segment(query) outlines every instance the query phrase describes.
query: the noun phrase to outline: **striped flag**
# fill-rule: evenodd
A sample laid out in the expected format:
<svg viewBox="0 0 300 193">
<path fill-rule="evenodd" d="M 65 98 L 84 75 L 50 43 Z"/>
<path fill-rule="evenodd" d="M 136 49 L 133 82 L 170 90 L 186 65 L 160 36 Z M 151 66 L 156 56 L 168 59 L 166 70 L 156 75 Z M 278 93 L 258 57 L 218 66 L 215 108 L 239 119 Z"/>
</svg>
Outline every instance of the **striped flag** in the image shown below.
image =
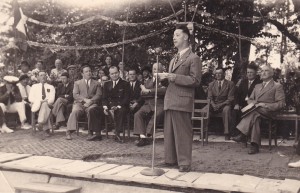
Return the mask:
<svg viewBox="0 0 300 193">
<path fill-rule="evenodd" d="M 17 0 L 15 0 L 13 1 L 14 15 L 14 19 L 13 28 L 17 29 L 16 30 L 16 37 L 14 37 L 18 39 L 27 40 L 28 38 L 27 33 L 27 29 L 26 22 L 27 18 L 23 13 L 23 12 L 18 3 Z"/>
</svg>

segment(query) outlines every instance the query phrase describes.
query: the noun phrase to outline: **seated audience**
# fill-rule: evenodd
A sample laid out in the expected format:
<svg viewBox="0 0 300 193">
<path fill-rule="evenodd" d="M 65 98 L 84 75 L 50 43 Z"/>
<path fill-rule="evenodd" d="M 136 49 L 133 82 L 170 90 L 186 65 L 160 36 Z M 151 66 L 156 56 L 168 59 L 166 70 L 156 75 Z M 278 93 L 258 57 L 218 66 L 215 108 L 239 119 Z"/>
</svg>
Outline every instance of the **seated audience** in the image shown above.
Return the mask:
<svg viewBox="0 0 300 193">
<path fill-rule="evenodd" d="M 232 139 L 237 142 L 242 142 L 246 140 L 246 136 L 251 135 L 251 144 L 250 149 L 248 153 L 251 154 L 255 154 L 259 152 L 259 146 L 261 141 L 260 130 L 260 124 L 261 116 L 269 117 L 273 117 L 278 111 L 284 107 L 285 103 L 285 97 L 283 87 L 281 84 L 277 83 L 273 80 L 273 69 L 269 66 L 262 67 L 261 76 L 262 83 L 256 85 L 251 95 L 247 101 L 248 104 L 254 104 L 257 108 L 245 115 L 241 121 L 237 126 L 237 128 L 240 132 L 240 134 Z"/>
<path fill-rule="evenodd" d="M 32 106 L 31 111 L 35 113 L 38 112 L 37 127 L 39 130 L 43 130 L 44 132 L 45 137 L 51 136 L 50 135 L 50 128 L 52 127 L 50 119 L 51 111 L 51 105 L 53 105 L 55 98 L 55 88 L 51 85 L 46 83 L 47 79 L 47 75 L 46 72 L 41 70 L 38 74 L 38 81 L 39 83 L 33 85 L 30 91 L 29 96 L 29 101 L 31 102 Z"/>
<path fill-rule="evenodd" d="M 153 76 L 154 77 L 145 81 L 144 85 L 141 85 L 141 95 L 145 102 L 143 106 L 134 114 L 134 134 L 139 136 L 139 140 L 137 144 L 135 145 L 140 146 L 144 146 L 149 144 L 150 142 L 149 137 L 151 137 L 153 133 L 154 123 L 154 117 L 153 113 L 155 108 L 155 79 L 154 74 L 163 72 L 163 66 L 159 63 L 155 63 L 152 68 Z M 162 86 L 159 82 L 157 93 L 158 98 L 157 99 L 157 112 L 156 119 L 157 117 L 157 122 L 162 122 L 164 115 L 164 96 L 166 91 L 166 87 Z M 148 120 L 149 116 L 151 117 L 150 121 Z"/>
<path fill-rule="evenodd" d="M 232 120 L 231 114 L 232 106 L 234 101 L 234 97 L 235 87 L 234 83 L 225 79 L 225 70 L 222 68 L 217 68 L 215 71 L 215 80 L 209 84 L 208 91 L 208 97 L 211 101 L 211 114 L 215 114 L 222 113 L 222 117 L 223 123 L 224 128 L 225 140 L 229 140 L 230 138 L 230 132 L 231 118 Z"/>
<path fill-rule="evenodd" d="M 31 105 L 28 99 L 30 92 L 31 86 L 30 88 L 29 83 L 30 79 L 28 75 L 24 74 L 19 77 L 19 83 L 17 85 L 20 91 L 23 101 L 23 102 L 25 105 L 25 113 L 27 118 L 27 122 L 30 123 L 31 123 Z"/>
<path fill-rule="evenodd" d="M 21 128 L 24 129 L 31 129 L 30 125 L 26 123 L 25 106 L 23 102 L 22 101 L 22 97 L 19 89 L 16 85 L 16 83 L 20 80 L 16 77 L 12 76 L 4 76 L 4 85 L 0 86 L 0 131 L 3 133 L 10 133 L 14 132 L 13 130 L 7 127 L 4 114 L 7 112 L 10 113 L 18 113 L 20 122 L 21 122 Z"/>
<path fill-rule="evenodd" d="M 62 124 L 62 123 L 66 121 L 66 119 L 65 115 L 69 112 L 72 107 L 73 101 L 73 87 L 74 83 L 69 81 L 69 76 L 67 72 L 63 73 L 60 75 L 61 83 L 59 83 L 57 88 L 56 91 L 56 100 L 53 106 L 53 108 L 52 112 L 56 119 L 55 128 L 58 129 Z"/>
<path fill-rule="evenodd" d="M 35 69 L 32 70 L 32 73 L 31 80 L 33 84 L 36 83 L 38 83 L 39 79 L 39 71 L 44 71 L 44 72 L 46 75 L 46 81 L 51 81 L 51 80 L 48 74 L 45 70 L 45 68 L 44 64 L 42 60 L 38 60 L 36 64 L 35 65 Z"/>
<path fill-rule="evenodd" d="M 101 91 L 100 84 L 95 80 L 91 79 L 92 77 L 91 66 L 82 66 L 82 79 L 77 81 L 74 83 L 73 94 L 74 102 L 72 110 L 68 120 L 67 125 L 66 140 L 72 140 L 71 133 L 77 130 L 78 125 L 77 124 L 79 117 L 85 113 L 87 117 L 88 123 L 89 136 L 88 136 L 87 140 L 90 141 L 102 140 L 101 131 L 101 123 L 102 111 L 98 104 L 99 104 L 101 97 Z M 95 135 L 93 135 L 94 133 L 95 131 Z"/>
<path fill-rule="evenodd" d="M 108 54 L 105 58 L 105 60 L 104 65 L 102 69 L 103 69 L 107 77 L 108 75 L 109 77 L 109 69 L 112 65 L 113 67 L 112 61 L 112 57 L 109 55 Z"/>
<path fill-rule="evenodd" d="M 119 62 L 118 66 L 119 68 L 120 74 L 120 78 L 124 80 L 128 81 L 128 71 L 125 70 L 125 67 L 123 62 Z"/>
<path fill-rule="evenodd" d="M 145 66 L 142 70 L 142 75 L 143 79 L 141 83 L 144 84 L 144 82 L 151 78 L 151 68 L 149 66 Z"/>
<path fill-rule="evenodd" d="M 55 85 L 60 82 L 61 82 L 61 76 L 63 73 L 67 73 L 67 72 L 64 68 L 63 70 L 62 61 L 60 59 L 56 59 L 55 62 L 55 68 L 51 70 L 50 76 L 52 83 L 56 84 Z"/>
<path fill-rule="evenodd" d="M 28 84 L 29 82 L 29 85 L 33 84 L 31 82 L 31 76 L 33 76 L 32 70 L 31 72 L 30 70 L 30 66 L 28 62 L 26 61 L 22 61 L 21 64 L 20 68 L 21 68 L 18 72 L 20 76 L 22 75 L 26 75 L 30 78 Z"/>
<path fill-rule="evenodd" d="M 76 81 L 79 79 L 77 72 L 77 68 L 76 65 L 69 65 L 67 68 L 67 69 L 69 76 L 69 81 L 74 83 Z"/>
<path fill-rule="evenodd" d="M 141 95 L 141 84 L 138 80 L 137 82 L 137 74 L 135 69 L 130 69 L 128 73 L 129 82 L 130 86 L 130 112 L 133 114 L 138 111 L 142 104 Z"/>
<path fill-rule="evenodd" d="M 118 67 L 114 66 L 109 67 L 109 72 L 111 81 L 107 82 L 104 84 L 103 93 L 103 100 L 102 102 L 105 115 L 111 115 L 113 118 L 115 125 L 115 140 L 118 142 L 122 142 L 121 138 L 120 137 L 121 128 L 123 127 L 126 115 L 128 112 L 130 96 L 130 88 L 129 83 L 121 79 L 119 75 L 119 71 Z"/>
</svg>

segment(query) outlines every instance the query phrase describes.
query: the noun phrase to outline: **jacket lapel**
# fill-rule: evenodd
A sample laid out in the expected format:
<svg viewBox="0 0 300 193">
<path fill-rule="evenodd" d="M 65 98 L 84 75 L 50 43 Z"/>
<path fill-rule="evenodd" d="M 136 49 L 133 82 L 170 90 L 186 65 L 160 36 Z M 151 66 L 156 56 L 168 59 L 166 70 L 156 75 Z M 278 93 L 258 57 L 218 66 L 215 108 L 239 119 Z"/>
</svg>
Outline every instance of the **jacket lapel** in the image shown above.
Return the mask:
<svg viewBox="0 0 300 193">
<path fill-rule="evenodd" d="M 183 55 L 183 56 L 180 57 L 179 61 L 175 64 L 172 65 L 171 72 L 173 72 L 181 65 L 185 62 L 187 58 L 190 54 L 191 50 L 190 49 L 186 51 Z M 172 66 L 175 65 L 174 67 Z"/>
<path fill-rule="evenodd" d="M 274 82 L 272 79 L 263 89 L 262 87 L 262 83 L 260 86 L 261 91 L 259 93 L 257 98 L 261 97 L 262 95 L 268 91 L 273 88 L 274 84 Z"/>
<path fill-rule="evenodd" d="M 83 90 L 85 94 L 86 92 L 88 94 L 87 90 L 87 86 L 85 80 L 86 79 L 82 79 L 80 82 L 80 86 Z"/>
<path fill-rule="evenodd" d="M 175 65 L 174 62 L 175 58 L 174 56 L 170 63 L 169 67 L 169 71 L 167 72 L 171 73 L 172 71 L 173 65 Z"/>
</svg>

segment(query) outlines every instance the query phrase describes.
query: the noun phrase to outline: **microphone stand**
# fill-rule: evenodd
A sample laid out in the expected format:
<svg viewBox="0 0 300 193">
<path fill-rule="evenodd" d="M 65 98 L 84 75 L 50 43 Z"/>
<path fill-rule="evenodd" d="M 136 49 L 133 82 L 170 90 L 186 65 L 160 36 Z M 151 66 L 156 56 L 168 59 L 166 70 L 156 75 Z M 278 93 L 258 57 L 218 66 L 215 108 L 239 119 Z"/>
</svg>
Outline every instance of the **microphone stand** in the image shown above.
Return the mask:
<svg viewBox="0 0 300 193">
<path fill-rule="evenodd" d="M 153 136 L 152 153 L 152 157 L 151 168 L 146 168 L 140 172 L 142 175 L 149 176 L 160 176 L 164 174 L 166 172 L 162 169 L 158 168 L 154 168 L 155 154 L 155 148 L 156 130 L 156 123 L 157 117 L 156 119 L 157 113 L 157 99 L 158 81 L 158 73 L 155 73 L 155 101 L 154 116 L 154 121 Z M 158 66 L 159 64 L 159 56 L 157 53 L 156 60 Z"/>
</svg>

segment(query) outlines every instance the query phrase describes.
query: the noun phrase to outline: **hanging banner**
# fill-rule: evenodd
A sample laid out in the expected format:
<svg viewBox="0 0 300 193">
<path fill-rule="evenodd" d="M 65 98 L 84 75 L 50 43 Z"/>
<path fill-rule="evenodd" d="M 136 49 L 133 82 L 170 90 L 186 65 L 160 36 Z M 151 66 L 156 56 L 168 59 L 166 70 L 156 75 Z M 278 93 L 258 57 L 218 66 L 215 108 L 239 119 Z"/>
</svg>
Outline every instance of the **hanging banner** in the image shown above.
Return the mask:
<svg viewBox="0 0 300 193">
<path fill-rule="evenodd" d="M 103 20 L 112 23 L 114 23 L 120 26 L 129 26 L 134 27 L 140 25 L 149 25 L 158 22 L 164 22 L 169 20 L 175 17 L 175 15 L 179 15 L 183 13 L 185 11 L 181 10 L 174 15 L 174 14 L 171 15 L 158 20 L 148 22 L 138 23 L 127 23 L 126 21 L 122 21 L 116 20 L 112 18 L 101 15 L 93 16 L 78 22 L 66 24 L 52 24 L 39 21 L 28 17 L 27 20 L 29 22 L 39 25 L 47 27 L 53 27 L 62 28 L 79 26 L 95 20 Z"/>
</svg>

